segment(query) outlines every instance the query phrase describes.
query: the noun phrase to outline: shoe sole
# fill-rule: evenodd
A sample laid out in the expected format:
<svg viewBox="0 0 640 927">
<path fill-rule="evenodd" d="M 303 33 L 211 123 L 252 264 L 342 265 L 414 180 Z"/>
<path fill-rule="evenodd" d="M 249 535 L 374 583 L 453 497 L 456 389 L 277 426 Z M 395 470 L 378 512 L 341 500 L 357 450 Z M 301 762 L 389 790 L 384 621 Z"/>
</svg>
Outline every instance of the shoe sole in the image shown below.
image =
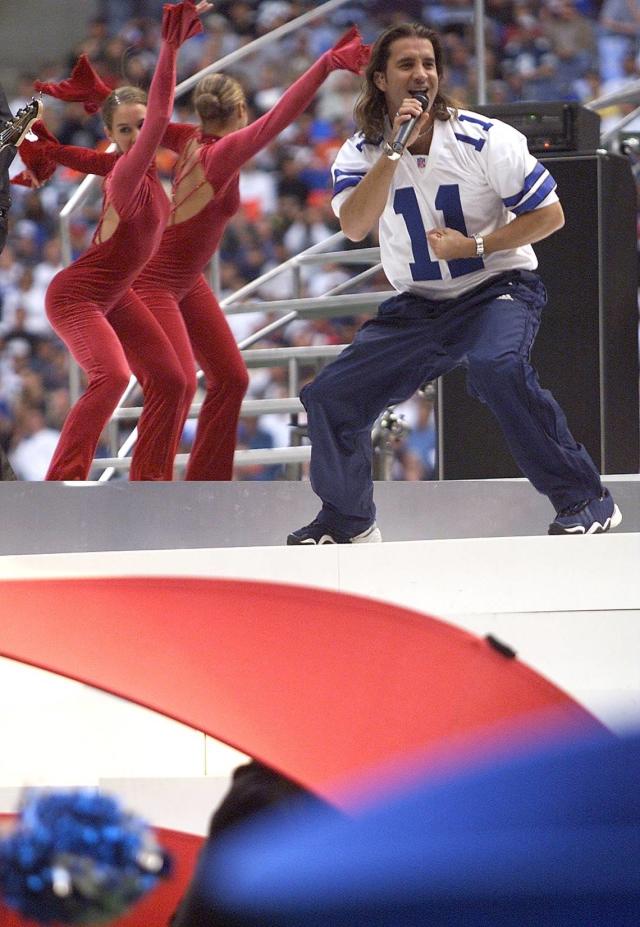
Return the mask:
<svg viewBox="0 0 640 927">
<path fill-rule="evenodd" d="M 549 534 L 558 536 L 561 535 L 589 535 L 601 533 L 605 533 L 611 529 L 619 526 L 622 521 L 622 515 L 618 506 L 614 503 L 614 510 L 611 516 L 606 519 L 604 523 L 594 522 L 587 530 L 581 525 L 563 529 L 555 526 L 552 524 L 549 529 Z"/>
<path fill-rule="evenodd" d="M 295 535 L 291 534 L 287 538 L 286 545 L 299 546 L 316 546 L 324 544 L 334 544 L 338 543 L 333 538 L 328 535 L 323 535 L 318 542 L 311 538 L 302 540 L 298 538 Z"/>
<path fill-rule="evenodd" d="M 375 523 L 371 527 L 361 534 L 356 536 L 346 543 L 358 544 L 365 543 L 382 543 L 382 538 L 381 531 Z M 329 535 L 323 535 L 318 542 L 310 538 L 301 540 L 294 534 L 290 534 L 287 538 L 286 544 L 293 546 L 317 546 L 325 544 L 339 544 Z"/>
</svg>

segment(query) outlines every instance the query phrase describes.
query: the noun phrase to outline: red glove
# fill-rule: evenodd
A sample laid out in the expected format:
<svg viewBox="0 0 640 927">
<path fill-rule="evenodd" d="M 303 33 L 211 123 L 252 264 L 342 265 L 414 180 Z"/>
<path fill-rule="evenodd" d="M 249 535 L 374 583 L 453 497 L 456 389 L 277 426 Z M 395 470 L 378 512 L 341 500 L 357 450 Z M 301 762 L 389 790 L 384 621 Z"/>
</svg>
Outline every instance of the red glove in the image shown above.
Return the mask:
<svg viewBox="0 0 640 927">
<path fill-rule="evenodd" d="M 362 44 L 362 38 L 356 26 L 350 28 L 327 53 L 332 69 L 344 69 L 359 74 L 369 61 L 371 46 Z"/>
<path fill-rule="evenodd" d="M 31 188 L 35 188 L 31 174 L 27 171 L 23 171 L 11 178 L 11 184 L 24 186 Z"/>
<path fill-rule="evenodd" d="M 52 83 L 37 81 L 34 84 L 35 89 L 53 97 L 68 102 L 82 102 L 87 113 L 91 114 L 97 112 L 111 92 L 111 88 L 101 79 L 92 67 L 87 57 L 84 53 L 78 60 L 72 71 L 70 78 L 57 83 Z"/>
<path fill-rule="evenodd" d="M 162 31 L 162 39 L 178 48 L 188 39 L 204 30 L 194 3 L 189 0 L 183 0 L 177 4 L 165 4 L 163 8 Z"/>
<path fill-rule="evenodd" d="M 50 132 L 45 124 L 42 120 L 38 120 L 32 125 L 31 132 L 36 135 L 38 142 L 33 144 L 40 144 L 43 148 L 50 145 L 59 146 L 60 143 L 56 137 Z"/>
<path fill-rule="evenodd" d="M 118 158 L 117 153 L 99 152 L 92 149 L 75 146 L 62 145 L 48 129 L 42 121 L 38 120 L 31 129 L 37 136 L 36 143 L 25 139 L 21 146 L 21 155 L 29 171 L 41 185 L 52 176 L 59 163 L 82 173 L 106 176 L 113 167 Z M 32 187 L 28 173 L 26 177 L 18 175 L 22 179 L 15 181 Z"/>
<path fill-rule="evenodd" d="M 42 121 L 38 120 L 33 126 L 31 131 L 38 136 L 35 142 L 25 138 L 20 147 L 20 155 L 28 169 L 40 183 L 44 183 L 52 176 L 56 169 L 57 163 L 49 152 L 52 145 L 59 145 L 58 141 L 47 129 Z M 23 172 L 12 179 L 13 183 L 29 186 L 33 185 L 28 173 Z"/>
</svg>

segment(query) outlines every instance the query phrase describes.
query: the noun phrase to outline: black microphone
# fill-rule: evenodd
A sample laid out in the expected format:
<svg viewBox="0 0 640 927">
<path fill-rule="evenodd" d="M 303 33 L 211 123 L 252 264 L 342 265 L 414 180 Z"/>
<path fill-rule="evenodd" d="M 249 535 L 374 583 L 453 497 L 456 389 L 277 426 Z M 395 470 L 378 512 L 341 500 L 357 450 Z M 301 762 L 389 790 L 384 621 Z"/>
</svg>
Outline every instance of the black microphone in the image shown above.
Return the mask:
<svg viewBox="0 0 640 927">
<path fill-rule="evenodd" d="M 406 145 L 406 143 L 420 117 L 412 117 L 407 121 L 401 125 L 394 141 L 390 146 L 395 154 L 394 160 L 400 157 Z M 429 99 L 426 93 L 417 91 L 410 94 L 413 97 L 421 104 L 423 112 L 429 107 Z"/>
</svg>

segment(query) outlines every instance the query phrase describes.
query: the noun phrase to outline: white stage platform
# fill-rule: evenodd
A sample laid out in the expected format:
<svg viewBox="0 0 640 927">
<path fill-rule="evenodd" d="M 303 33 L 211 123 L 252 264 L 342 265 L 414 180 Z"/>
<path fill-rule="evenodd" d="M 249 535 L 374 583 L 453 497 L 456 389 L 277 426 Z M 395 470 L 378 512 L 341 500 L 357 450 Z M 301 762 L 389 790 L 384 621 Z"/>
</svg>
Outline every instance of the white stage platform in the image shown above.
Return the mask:
<svg viewBox="0 0 640 927">
<path fill-rule="evenodd" d="M 307 483 L 184 484 L 72 486 L 56 484 L 0 484 L 3 522 L 0 580 L 89 576 L 149 576 L 234 577 L 331 589 L 388 601 L 436 616 L 482 636 L 491 633 L 514 649 L 521 660 L 570 693 L 614 731 L 640 724 L 640 479 L 633 475 L 607 478 L 625 516 L 620 530 L 592 537 L 548 537 L 545 530 L 551 514 L 548 502 L 521 480 L 422 484 L 385 483 L 377 486 L 380 522 L 387 540 L 382 545 L 287 547 L 281 543 L 288 530 L 314 516 L 316 501 Z M 21 711 L 6 712 L 0 724 L 4 755 L 12 760 L 0 774 L 0 805 L 22 784 L 101 783 L 118 780 L 118 790 L 147 811 L 142 795 L 149 795 L 149 814 L 160 824 L 168 789 L 185 790 L 190 779 L 210 778 L 193 809 L 192 820 L 201 820 L 239 759 L 198 732 L 68 680 L 0 659 L 0 696 Z M 54 726 L 43 704 L 55 712 Z"/>
</svg>

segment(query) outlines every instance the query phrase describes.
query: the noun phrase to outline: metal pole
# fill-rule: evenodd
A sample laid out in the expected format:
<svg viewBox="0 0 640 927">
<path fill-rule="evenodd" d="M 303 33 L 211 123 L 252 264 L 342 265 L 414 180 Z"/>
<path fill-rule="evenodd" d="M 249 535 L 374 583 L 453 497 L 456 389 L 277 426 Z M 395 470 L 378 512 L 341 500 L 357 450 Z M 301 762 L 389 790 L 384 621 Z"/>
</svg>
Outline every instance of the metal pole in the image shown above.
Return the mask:
<svg viewBox="0 0 640 927">
<path fill-rule="evenodd" d="M 477 89 L 477 103 L 482 105 L 487 103 L 486 84 L 485 29 L 485 17 L 484 0 L 474 0 L 474 25 L 476 61 Z"/>
<path fill-rule="evenodd" d="M 622 103 L 636 103 L 640 102 L 640 80 L 636 80 L 627 85 L 626 87 L 604 94 L 585 104 L 586 108 L 594 110 L 602 109 Z"/>
<path fill-rule="evenodd" d="M 319 17 L 323 16 L 344 4 L 348 0 L 327 0 L 329 1 L 302 15 L 259 37 L 247 45 L 238 49 L 216 62 L 202 69 L 176 86 L 175 94 L 176 98 L 184 94 L 199 82 L 201 78 L 211 73 L 223 70 L 264 45 L 280 38 Z"/>
<path fill-rule="evenodd" d="M 61 249 L 63 266 L 67 266 L 71 263 L 72 257 L 72 253 L 70 235 L 70 224 L 68 215 L 60 214 Z M 69 355 L 69 397 L 71 405 L 75 404 L 81 393 L 81 382 L 80 369 L 78 365 L 71 355 Z"/>
<path fill-rule="evenodd" d="M 624 116 L 617 122 L 606 132 L 601 135 L 599 144 L 604 145 L 611 140 L 615 138 L 620 131 L 628 124 L 632 122 L 640 116 L 640 105 L 632 111 Z"/>
<path fill-rule="evenodd" d="M 221 286 L 220 273 L 220 262 L 219 253 L 217 250 L 210 261 L 208 275 L 211 288 L 213 293 L 218 297 L 220 293 Z"/>
</svg>

